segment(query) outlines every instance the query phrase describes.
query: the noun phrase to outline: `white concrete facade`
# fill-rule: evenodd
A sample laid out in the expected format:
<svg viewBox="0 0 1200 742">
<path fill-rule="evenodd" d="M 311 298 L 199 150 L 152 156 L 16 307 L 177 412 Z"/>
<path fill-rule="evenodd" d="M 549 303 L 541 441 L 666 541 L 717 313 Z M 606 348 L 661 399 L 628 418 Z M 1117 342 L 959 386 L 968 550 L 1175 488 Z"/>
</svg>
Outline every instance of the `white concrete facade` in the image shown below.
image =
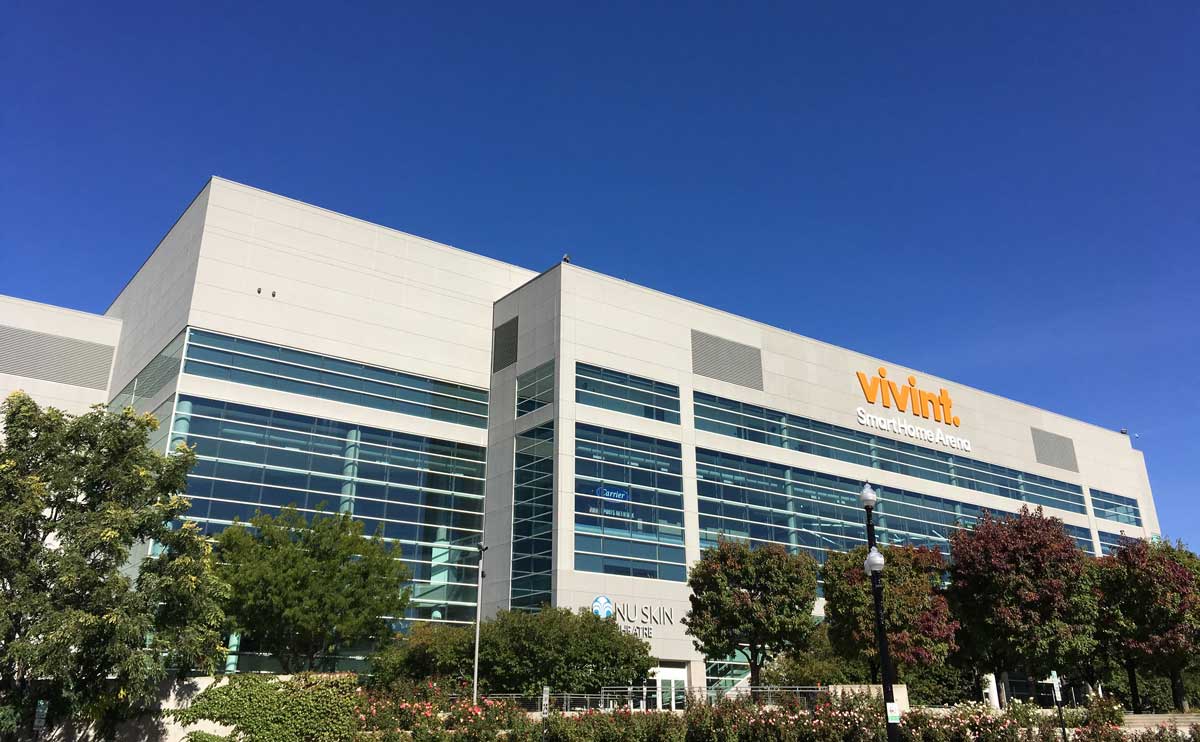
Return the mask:
<svg viewBox="0 0 1200 742">
<path fill-rule="evenodd" d="M 34 332 L 113 348 L 108 381 L 97 388 L 10 373 L 40 367 L 18 359 L 0 366 L 0 393 L 23 387 L 41 401 L 75 412 L 116 399 L 140 378 L 153 393 L 145 401 L 169 426 L 190 414 L 173 406 L 182 395 L 486 448 L 487 467 L 477 514 L 482 514 L 488 568 L 480 602 L 485 615 L 509 606 L 511 586 L 514 438 L 531 427 L 554 423 L 553 603 L 586 609 L 601 594 L 618 603 L 667 610 L 671 618 L 648 627 L 653 654 L 676 669 L 686 662 L 690 685 L 704 685 L 705 666 L 679 622 L 689 608 L 683 582 L 575 571 L 575 425 L 582 423 L 680 444 L 682 477 L 683 547 L 688 564 L 699 558 L 701 549 L 696 449 L 716 451 L 1003 512 L 1017 512 L 1023 501 L 920 477 L 699 429 L 694 418 L 694 395 L 707 394 L 1055 480 L 1080 488 L 1084 511 L 1047 510 L 1068 525 L 1090 532 L 1093 552 L 1101 550 L 1100 533 L 1152 537 L 1160 531 L 1142 454 L 1121 434 L 564 263 L 541 274 L 215 177 L 206 184 L 102 317 L 0 297 L 0 323 L 24 339 Z M 188 329 L 203 330 L 488 392 L 486 428 L 355 401 L 345 395 L 317 395 L 187 371 L 182 364 Z M 678 424 L 576 402 L 576 361 L 678 387 Z M 872 379 L 881 367 L 901 388 L 911 374 L 918 390 L 947 390 L 960 424 L 913 416 L 868 400 L 857 373 Z M 734 343 L 761 364 L 761 385 L 696 372 L 695 332 Z M 530 414 L 516 417 L 516 378 L 548 362 L 554 362 L 554 401 Z M 859 410 L 969 439 L 970 453 L 860 425 Z M 1141 526 L 1099 518 L 1088 494 L 1092 488 L 1134 499 L 1140 511 Z M 1071 441 L 1074 468 L 1040 463 L 1032 429 Z M 515 318 L 519 321 L 514 362 L 494 370 L 493 329 Z M 358 464 L 349 453 L 344 477 L 357 476 Z"/>
<path fill-rule="evenodd" d="M 998 514 L 1016 512 L 1027 502 L 697 429 L 693 417 L 693 393 L 702 392 L 858 430 L 857 409 L 893 418 L 904 414 L 867 402 L 856 372 L 874 376 L 884 366 L 891 380 L 915 375 L 919 389 L 949 389 L 960 427 L 909 416 L 922 427 L 940 428 L 971 441 L 970 458 L 1081 486 L 1087 506 L 1085 513 L 1045 509 L 1069 525 L 1091 530 L 1094 549 L 1100 549 L 1095 530 L 1137 537 L 1157 536 L 1159 528 L 1142 453 L 1132 447 L 1128 436 L 697 304 L 564 263 L 496 304 L 495 326 L 519 315 L 522 330 L 515 364 L 493 376 L 490 454 L 499 459 L 489 471 L 487 541 L 497 552 L 494 583 L 484 591 L 484 615 L 505 606 L 506 519 L 511 518 L 511 435 L 552 418 L 555 424 L 554 604 L 588 609 L 601 594 L 614 603 L 668 608 L 675 621 L 652 626 L 651 650 L 659 659 L 690 662 L 690 685 L 703 685 L 704 664 L 678 621 L 689 609 L 687 586 L 683 583 L 576 571 L 573 564 L 575 525 L 574 428 L 576 421 L 680 443 L 682 447 L 685 544 L 688 563 L 700 556 L 695 450 L 699 447 L 976 505 Z M 680 401 L 679 425 L 575 402 L 575 365 L 577 361 L 678 386 Z M 693 373 L 693 329 L 761 350 L 762 390 Z M 556 362 L 555 405 L 513 420 L 514 377 L 552 359 Z M 1096 518 L 1086 493 L 1092 487 L 1137 499 L 1141 511 L 1142 527 Z M 1072 439 L 1079 472 L 1037 463 L 1031 433 L 1033 427 Z M 894 434 L 896 440 L 937 448 Z"/>
</svg>

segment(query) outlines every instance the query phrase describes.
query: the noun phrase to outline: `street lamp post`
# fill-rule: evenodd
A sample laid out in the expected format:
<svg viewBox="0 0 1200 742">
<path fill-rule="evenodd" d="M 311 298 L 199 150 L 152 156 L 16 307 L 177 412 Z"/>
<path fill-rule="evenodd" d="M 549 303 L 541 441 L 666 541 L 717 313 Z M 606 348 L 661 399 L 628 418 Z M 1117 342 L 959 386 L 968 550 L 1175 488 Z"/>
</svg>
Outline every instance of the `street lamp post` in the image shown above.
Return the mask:
<svg viewBox="0 0 1200 742">
<path fill-rule="evenodd" d="M 886 560 L 877 548 L 873 518 L 873 511 L 878 499 L 877 493 L 869 483 L 865 483 L 860 494 L 860 502 L 865 510 L 866 529 L 869 552 L 864 562 L 864 569 L 871 581 L 874 606 L 875 629 L 881 667 L 883 692 L 885 704 L 887 738 L 888 742 L 899 742 L 899 712 L 895 702 L 892 680 L 892 666 L 884 623 L 882 573 Z"/>
<path fill-rule="evenodd" d="M 479 554 L 477 580 L 475 632 L 473 669 L 472 706 L 478 705 L 479 646 L 480 640 L 480 631 L 482 604 L 482 582 L 484 574 L 484 553 L 488 548 L 481 543 L 478 547 Z"/>
</svg>

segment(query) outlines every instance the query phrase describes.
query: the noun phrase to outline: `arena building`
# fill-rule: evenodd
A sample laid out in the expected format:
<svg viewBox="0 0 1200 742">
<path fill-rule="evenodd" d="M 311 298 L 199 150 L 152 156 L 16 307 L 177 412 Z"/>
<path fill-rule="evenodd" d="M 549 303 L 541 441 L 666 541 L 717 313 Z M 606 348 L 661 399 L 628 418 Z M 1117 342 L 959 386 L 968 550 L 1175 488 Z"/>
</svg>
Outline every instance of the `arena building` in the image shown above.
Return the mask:
<svg viewBox="0 0 1200 742">
<path fill-rule="evenodd" d="M 399 545 L 414 578 L 408 620 L 466 623 L 506 608 L 532 610 L 543 604 L 591 609 L 647 640 L 660 665 L 654 676 L 664 691 L 725 682 L 744 673 L 740 663 L 699 655 L 680 623 L 688 609 L 687 566 L 720 537 L 778 544 L 816 556 L 862 544 L 866 539 L 856 495 L 865 481 L 879 489 L 878 525 L 881 541 L 947 547 L 949 534 L 989 511 L 1000 514 L 1040 506 L 1063 522 L 1082 550 L 1101 555 L 1123 535 L 1149 538 L 1160 533 L 1144 461 L 1127 436 L 562 262 L 541 274 L 225 180 L 212 177 L 101 317 L 0 296 L 0 392 L 23 388 L 39 401 L 77 413 L 98 402 L 154 412 L 164 424 L 155 446 L 194 445 L 200 460 L 189 479 L 190 516 L 211 533 L 284 505 L 349 512 Z M 480 594 L 479 544 L 488 546 Z"/>
</svg>

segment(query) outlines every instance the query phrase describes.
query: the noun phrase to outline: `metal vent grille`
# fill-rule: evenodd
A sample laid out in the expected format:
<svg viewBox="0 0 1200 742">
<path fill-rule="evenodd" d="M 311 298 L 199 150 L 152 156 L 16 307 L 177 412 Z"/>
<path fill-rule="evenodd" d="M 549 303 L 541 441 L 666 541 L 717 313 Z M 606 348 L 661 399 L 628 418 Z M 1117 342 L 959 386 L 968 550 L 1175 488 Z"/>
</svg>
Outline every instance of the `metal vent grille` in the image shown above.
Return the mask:
<svg viewBox="0 0 1200 742">
<path fill-rule="evenodd" d="M 693 373 L 758 390 L 763 390 L 763 378 L 761 349 L 705 333 L 693 329 L 691 332 Z"/>
<path fill-rule="evenodd" d="M 1043 464 L 1074 472 L 1079 472 L 1074 444 L 1071 438 L 1035 428 L 1031 429 L 1036 461 Z"/>
<path fill-rule="evenodd" d="M 13 327 L 0 325 L 0 372 L 20 376 L 100 390 L 106 390 L 114 351 L 112 346 Z"/>
<path fill-rule="evenodd" d="M 495 373 L 515 363 L 517 359 L 518 325 L 518 318 L 515 317 L 495 328 L 493 332 L 493 368 L 491 372 Z"/>
</svg>

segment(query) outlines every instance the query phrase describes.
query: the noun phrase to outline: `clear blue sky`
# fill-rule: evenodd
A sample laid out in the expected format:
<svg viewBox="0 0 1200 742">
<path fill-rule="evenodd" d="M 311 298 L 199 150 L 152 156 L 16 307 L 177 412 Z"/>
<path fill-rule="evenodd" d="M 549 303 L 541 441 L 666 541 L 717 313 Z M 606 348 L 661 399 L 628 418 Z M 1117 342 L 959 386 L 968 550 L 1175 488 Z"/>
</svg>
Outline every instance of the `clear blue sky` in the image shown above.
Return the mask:
<svg viewBox="0 0 1200 742">
<path fill-rule="evenodd" d="M 604 10 L 505 3 L 9 3 L 0 22 L 0 293 L 101 312 L 211 173 L 533 268 L 544 268 L 569 251 L 578 264 L 1098 424 L 1140 433 L 1165 532 L 1199 546 L 1200 393 L 1191 385 L 1200 366 L 1200 3 L 912 3 L 607 4 Z"/>
</svg>

